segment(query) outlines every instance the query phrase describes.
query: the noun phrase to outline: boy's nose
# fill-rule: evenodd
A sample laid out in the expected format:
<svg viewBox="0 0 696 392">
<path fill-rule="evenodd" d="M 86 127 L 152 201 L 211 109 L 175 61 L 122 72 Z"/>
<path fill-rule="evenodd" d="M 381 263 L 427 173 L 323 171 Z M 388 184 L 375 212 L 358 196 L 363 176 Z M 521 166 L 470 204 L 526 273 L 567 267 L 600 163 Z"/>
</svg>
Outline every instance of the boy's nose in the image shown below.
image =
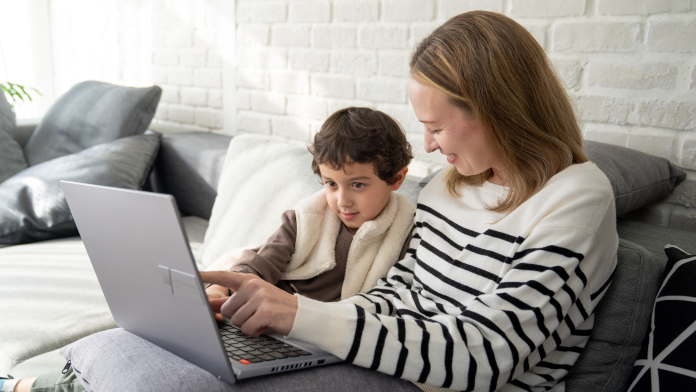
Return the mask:
<svg viewBox="0 0 696 392">
<path fill-rule="evenodd" d="M 339 207 L 343 208 L 352 206 L 352 200 L 349 195 L 345 192 L 339 192 L 337 196 L 337 203 Z"/>
</svg>

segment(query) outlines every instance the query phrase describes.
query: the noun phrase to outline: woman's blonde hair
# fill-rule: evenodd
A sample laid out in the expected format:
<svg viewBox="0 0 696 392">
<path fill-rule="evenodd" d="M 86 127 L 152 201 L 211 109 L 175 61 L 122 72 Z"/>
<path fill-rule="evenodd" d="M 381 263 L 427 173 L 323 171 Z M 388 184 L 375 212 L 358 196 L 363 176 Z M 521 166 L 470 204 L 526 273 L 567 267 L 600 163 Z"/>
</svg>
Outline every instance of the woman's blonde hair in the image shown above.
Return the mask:
<svg viewBox="0 0 696 392">
<path fill-rule="evenodd" d="M 554 175 L 570 165 L 588 161 L 582 149 L 582 136 L 570 103 L 543 50 L 530 33 L 510 18 L 493 12 L 473 11 L 453 17 L 420 42 L 410 61 L 411 75 L 415 80 L 433 86 L 447 95 L 453 104 L 475 115 L 492 134 L 492 138 L 502 152 L 502 161 L 510 191 L 506 199 L 489 209 L 502 212 L 514 209 L 538 191 Z M 492 170 L 477 175 L 463 176 L 451 167 L 447 175 L 448 190 L 455 196 L 458 184 L 481 184 L 493 175 Z"/>
</svg>

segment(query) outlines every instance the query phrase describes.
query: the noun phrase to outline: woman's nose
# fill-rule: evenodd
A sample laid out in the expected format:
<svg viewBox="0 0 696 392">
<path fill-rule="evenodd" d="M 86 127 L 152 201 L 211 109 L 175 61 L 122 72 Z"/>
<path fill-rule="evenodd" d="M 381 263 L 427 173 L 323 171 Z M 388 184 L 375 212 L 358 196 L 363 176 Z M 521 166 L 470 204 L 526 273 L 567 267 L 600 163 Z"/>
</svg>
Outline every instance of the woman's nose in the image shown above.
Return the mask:
<svg viewBox="0 0 696 392">
<path fill-rule="evenodd" d="M 437 150 L 439 147 L 433 136 L 427 131 L 425 131 L 424 136 L 424 148 L 427 154 Z"/>
</svg>

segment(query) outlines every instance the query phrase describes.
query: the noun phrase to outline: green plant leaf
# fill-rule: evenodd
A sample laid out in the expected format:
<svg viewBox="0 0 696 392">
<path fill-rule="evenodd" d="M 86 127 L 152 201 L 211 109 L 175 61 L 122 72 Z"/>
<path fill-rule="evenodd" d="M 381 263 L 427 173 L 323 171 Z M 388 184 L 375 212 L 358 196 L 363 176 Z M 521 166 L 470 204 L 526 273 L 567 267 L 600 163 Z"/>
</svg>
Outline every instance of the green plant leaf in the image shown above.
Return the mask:
<svg viewBox="0 0 696 392">
<path fill-rule="evenodd" d="M 7 81 L 9 82 L 4 83 L 0 83 L 0 87 L 12 101 L 13 103 L 17 103 L 19 101 L 33 101 L 32 93 L 42 95 L 38 89 L 11 82 Z"/>
</svg>

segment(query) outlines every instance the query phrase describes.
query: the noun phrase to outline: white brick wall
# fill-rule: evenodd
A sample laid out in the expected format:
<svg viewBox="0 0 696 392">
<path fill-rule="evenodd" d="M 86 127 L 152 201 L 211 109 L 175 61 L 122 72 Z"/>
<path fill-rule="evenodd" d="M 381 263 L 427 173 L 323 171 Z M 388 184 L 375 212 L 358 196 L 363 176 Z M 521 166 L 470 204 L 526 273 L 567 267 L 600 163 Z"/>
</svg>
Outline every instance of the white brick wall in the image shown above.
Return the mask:
<svg viewBox="0 0 696 392">
<path fill-rule="evenodd" d="M 637 22 L 604 21 L 600 22 L 576 21 L 564 22 L 558 22 L 553 31 L 553 51 L 558 52 L 631 52 L 638 48 L 641 25 Z"/>
<path fill-rule="evenodd" d="M 152 36 L 153 66 L 153 83 L 159 84 L 163 90 L 163 95 L 153 122 L 153 128 L 167 129 L 171 125 L 194 129 L 219 131 L 223 130 L 223 86 L 222 82 L 223 56 L 217 49 L 217 43 L 214 38 L 219 28 L 215 16 L 215 9 L 205 2 L 199 0 L 188 3 L 161 0 L 153 4 Z M 256 24 L 245 27 L 247 34 L 244 38 L 251 42 L 267 43 L 264 39 L 263 25 Z M 283 10 L 285 5 L 282 1 L 279 5 Z M 269 87 L 264 84 L 263 89 Z"/>
<path fill-rule="evenodd" d="M 627 146 L 668 158 L 685 168 L 696 169 L 696 0 L 285 0 L 267 1 L 237 0 L 237 50 L 243 53 L 238 57 L 237 80 L 237 124 L 224 126 L 232 131 L 266 132 L 306 141 L 326 116 L 347 105 L 367 105 L 381 109 L 395 117 L 407 131 L 416 151 L 422 147 L 421 127 L 408 105 L 406 91 L 409 58 L 415 45 L 444 21 L 461 12 L 482 9 L 505 13 L 523 25 L 546 50 L 571 98 L 586 138 Z M 182 68 L 182 54 L 163 50 L 152 57 L 158 68 Z M 441 163 L 440 159 L 416 152 L 418 158 Z M 170 99 L 183 98 L 183 90 Z M 166 73 L 165 78 L 177 77 Z"/>
<path fill-rule="evenodd" d="M 647 89 L 658 89 L 669 90 L 675 88 L 677 79 L 678 66 L 667 63 L 627 63 L 623 64 L 615 61 L 602 61 L 600 62 L 590 62 L 587 67 L 588 79 L 589 86 L 595 86 L 611 88 L 634 89 L 640 90 Z"/>
<path fill-rule="evenodd" d="M 627 146 L 667 158 L 690 170 L 690 177 L 696 177 L 696 0 L 263 0 L 236 0 L 234 57 L 214 50 L 215 45 L 200 38 L 216 28 L 215 23 L 200 24 L 201 17 L 189 17 L 190 25 L 181 25 L 181 15 L 165 7 L 157 26 L 164 25 L 167 34 L 153 34 L 152 79 L 164 87 L 164 95 L 156 117 L 158 121 L 229 132 L 269 133 L 305 141 L 309 140 L 326 116 L 347 105 L 366 105 L 381 109 L 395 117 L 408 132 L 418 158 L 442 163 L 441 158 L 427 156 L 422 152 L 421 127 L 407 103 L 406 85 L 410 52 L 421 39 L 450 17 L 472 9 L 486 9 L 507 14 L 528 29 L 547 52 L 571 98 L 586 138 Z M 223 67 L 234 67 L 234 92 L 224 89 Z M 223 123 L 223 113 L 233 111 L 236 117 L 235 123 Z M 224 107 L 225 94 L 234 94 L 234 107 Z M 421 164 L 419 171 L 430 170 Z"/>
<path fill-rule="evenodd" d="M 359 23 L 364 22 L 374 22 L 378 20 L 380 3 L 378 0 L 335 0 L 333 4 L 334 10 L 333 20 L 337 22 L 355 22 Z"/>
<path fill-rule="evenodd" d="M 304 1 L 296 0 L 289 3 L 289 16 L 288 18 L 291 23 L 304 22 L 330 22 L 330 4 L 329 0 L 322 0 Z"/>
<path fill-rule="evenodd" d="M 564 17 L 585 15 L 585 0 L 556 0 L 552 1 L 542 0 L 510 0 L 509 12 L 510 16 L 518 18 L 530 17 L 535 18 Z"/>
</svg>

